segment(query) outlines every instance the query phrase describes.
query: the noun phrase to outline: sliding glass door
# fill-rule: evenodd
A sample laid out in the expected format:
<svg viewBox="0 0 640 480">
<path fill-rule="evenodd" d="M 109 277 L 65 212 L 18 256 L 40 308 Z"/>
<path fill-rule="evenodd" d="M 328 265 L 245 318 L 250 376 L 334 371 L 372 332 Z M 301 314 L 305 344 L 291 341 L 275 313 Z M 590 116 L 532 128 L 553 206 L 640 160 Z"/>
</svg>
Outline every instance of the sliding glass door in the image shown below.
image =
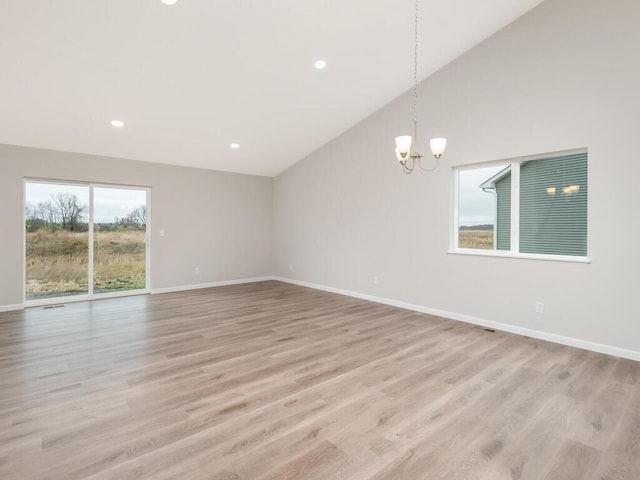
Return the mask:
<svg viewBox="0 0 640 480">
<path fill-rule="evenodd" d="M 25 181 L 25 302 L 48 303 L 73 299 L 83 299 L 148 292 L 148 273 L 149 243 L 147 237 L 147 219 L 149 190 L 145 188 L 35 181 Z"/>
<path fill-rule="evenodd" d="M 25 182 L 25 265 L 26 269 L 25 300 L 31 300 L 89 294 L 88 266 L 89 262 L 89 216 L 89 186 L 33 182 Z"/>
<path fill-rule="evenodd" d="M 93 293 L 119 292 L 133 290 L 144 290 L 146 286 L 146 254 L 147 196 L 146 190 L 112 187 L 94 187 L 93 195 Z"/>
</svg>

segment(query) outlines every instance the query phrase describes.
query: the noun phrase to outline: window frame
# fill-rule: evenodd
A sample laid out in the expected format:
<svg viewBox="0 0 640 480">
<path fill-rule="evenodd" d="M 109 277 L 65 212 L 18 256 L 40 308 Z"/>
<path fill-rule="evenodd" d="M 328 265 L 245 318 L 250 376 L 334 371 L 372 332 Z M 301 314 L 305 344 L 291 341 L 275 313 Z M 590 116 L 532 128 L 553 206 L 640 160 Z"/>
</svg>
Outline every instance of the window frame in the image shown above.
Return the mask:
<svg viewBox="0 0 640 480">
<path fill-rule="evenodd" d="M 453 254 L 505 258 L 511 258 L 582 263 L 591 263 L 590 250 L 590 243 L 589 198 L 587 198 L 587 251 L 585 256 L 526 253 L 520 253 L 520 167 L 522 163 L 532 161 L 579 154 L 587 154 L 587 189 L 590 184 L 588 162 L 588 148 L 574 149 L 491 161 L 457 165 L 451 166 L 451 207 L 450 218 L 451 222 L 449 236 L 449 248 L 446 254 Z M 501 166 L 511 166 L 511 235 L 510 250 L 499 250 L 495 249 L 489 250 L 459 247 L 459 172 L 481 168 L 482 167 Z M 494 229 L 494 239 L 496 233 Z"/>
</svg>

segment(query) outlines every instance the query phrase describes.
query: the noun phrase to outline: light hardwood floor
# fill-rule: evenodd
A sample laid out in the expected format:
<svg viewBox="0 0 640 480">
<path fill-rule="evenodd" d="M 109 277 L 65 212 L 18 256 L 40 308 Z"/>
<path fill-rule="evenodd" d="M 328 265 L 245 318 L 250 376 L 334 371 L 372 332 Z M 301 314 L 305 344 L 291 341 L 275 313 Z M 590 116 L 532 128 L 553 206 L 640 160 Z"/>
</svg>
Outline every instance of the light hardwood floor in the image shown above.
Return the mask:
<svg viewBox="0 0 640 480">
<path fill-rule="evenodd" d="M 324 479 L 640 480 L 640 363 L 503 333 L 492 333 L 475 326 L 277 282 L 266 282 L 172 294 L 122 298 L 0 314 L 0 479 L 10 479 Z"/>
</svg>

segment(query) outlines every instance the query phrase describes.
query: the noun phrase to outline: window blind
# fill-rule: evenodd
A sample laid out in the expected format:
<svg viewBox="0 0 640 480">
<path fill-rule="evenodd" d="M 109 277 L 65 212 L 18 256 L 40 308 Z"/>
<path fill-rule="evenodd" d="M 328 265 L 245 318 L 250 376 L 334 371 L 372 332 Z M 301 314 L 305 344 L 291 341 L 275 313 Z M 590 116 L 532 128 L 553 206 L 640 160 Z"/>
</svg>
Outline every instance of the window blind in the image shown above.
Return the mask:
<svg viewBox="0 0 640 480">
<path fill-rule="evenodd" d="M 520 253 L 531 253 L 579 256 L 587 256 L 587 200 L 588 196 L 587 173 L 587 152 L 571 155 L 524 162 L 520 165 Z"/>
</svg>

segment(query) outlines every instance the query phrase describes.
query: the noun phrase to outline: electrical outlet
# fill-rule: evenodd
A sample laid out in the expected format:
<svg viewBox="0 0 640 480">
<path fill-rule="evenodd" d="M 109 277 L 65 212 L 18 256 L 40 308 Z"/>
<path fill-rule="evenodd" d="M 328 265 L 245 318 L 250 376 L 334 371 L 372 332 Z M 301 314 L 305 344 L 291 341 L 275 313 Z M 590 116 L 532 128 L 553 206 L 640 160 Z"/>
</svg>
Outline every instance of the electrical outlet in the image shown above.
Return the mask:
<svg viewBox="0 0 640 480">
<path fill-rule="evenodd" d="M 544 312 L 544 303 L 541 301 L 537 301 L 535 305 L 535 309 L 536 313 L 541 314 L 545 313 Z"/>
<path fill-rule="evenodd" d="M 165 231 L 164 229 L 160 229 L 159 232 L 160 237 L 164 237 L 165 235 Z"/>
<path fill-rule="evenodd" d="M 199 267 L 195 267 L 194 270 L 194 274 L 198 275 L 200 272 L 200 271 Z"/>
<path fill-rule="evenodd" d="M 379 285 L 380 281 L 378 276 L 377 275 L 373 277 L 373 284 L 375 285 Z"/>
<path fill-rule="evenodd" d="M 289 266 L 289 270 L 292 271 L 294 270 L 293 264 L 290 263 Z"/>
</svg>

